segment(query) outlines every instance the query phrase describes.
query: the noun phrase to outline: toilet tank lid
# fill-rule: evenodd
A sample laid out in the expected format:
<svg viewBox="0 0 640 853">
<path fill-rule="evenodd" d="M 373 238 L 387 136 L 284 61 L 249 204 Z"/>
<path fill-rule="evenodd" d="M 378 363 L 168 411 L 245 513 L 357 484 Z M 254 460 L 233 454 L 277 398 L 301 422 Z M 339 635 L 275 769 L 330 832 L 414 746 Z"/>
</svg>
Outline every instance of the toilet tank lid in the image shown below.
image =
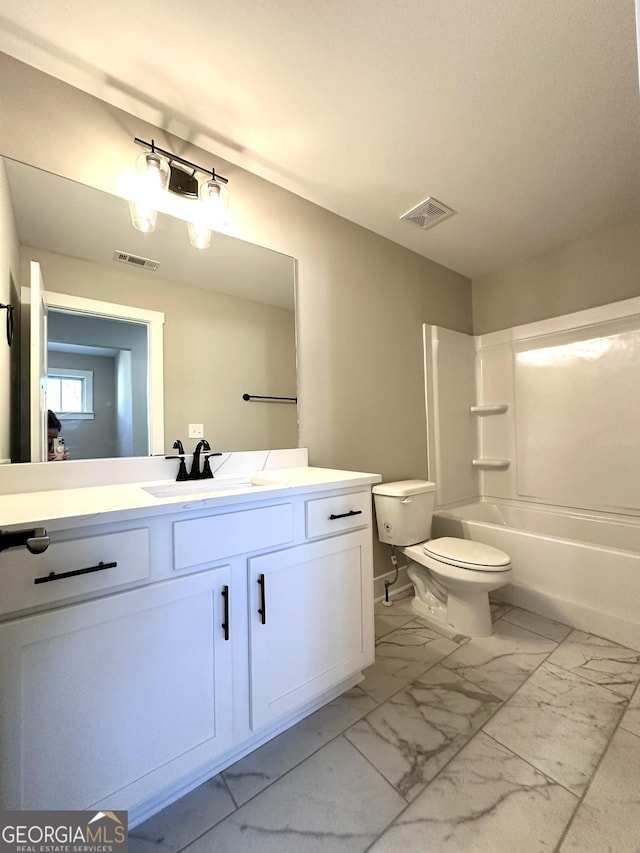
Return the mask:
<svg viewBox="0 0 640 853">
<path fill-rule="evenodd" d="M 404 497 L 412 495 L 435 492 L 436 488 L 436 484 L 429 481 L 415 479 L 398 481 L 378 484 L 373 487 L 372 492 L 375 494 L 398 497 Z"/>
</svg>

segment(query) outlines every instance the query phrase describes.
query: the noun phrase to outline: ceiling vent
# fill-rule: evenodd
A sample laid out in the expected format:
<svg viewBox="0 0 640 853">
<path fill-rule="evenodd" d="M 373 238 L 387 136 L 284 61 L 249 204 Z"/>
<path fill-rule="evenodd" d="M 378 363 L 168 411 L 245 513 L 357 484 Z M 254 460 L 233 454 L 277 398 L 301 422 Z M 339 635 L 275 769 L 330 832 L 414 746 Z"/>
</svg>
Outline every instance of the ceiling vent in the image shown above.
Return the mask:
<svg viewBox="0 0 640 853">
<path fill-rule="evenodd" d="M 399 219 L 406 220 L 418 226 L 424 230 L 429 229 L 456 213 L 457 212 L 433 198 L 429 197 L 415 207 L 404 214 Z"/>
<path fill-rule="evenodd" d="M 119 262 L 136 266 L 136 267 L 155 271 L 159 268 L 160 262 L 149 259 L 139 256 L 133 255 L 129 253 L 115 250 L 112 260 Z"/>
</svg>

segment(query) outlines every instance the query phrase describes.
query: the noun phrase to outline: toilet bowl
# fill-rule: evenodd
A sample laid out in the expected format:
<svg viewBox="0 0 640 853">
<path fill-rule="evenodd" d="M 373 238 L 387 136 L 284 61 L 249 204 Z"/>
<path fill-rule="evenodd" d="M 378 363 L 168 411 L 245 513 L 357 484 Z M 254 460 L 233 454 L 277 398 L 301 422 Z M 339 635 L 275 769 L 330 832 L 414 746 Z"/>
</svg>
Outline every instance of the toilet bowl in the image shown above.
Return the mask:
<svg viewBox="0 0 640 853">
<path fill-rule="evenodd" d="M 489 636 L 493 632 L 489 599 L 489 594 L 508 583 L 512 575 L 510 559 L 505 553 L 492 547 L 469 541 L 445 537 L 406 547 L 402 549 L 409 561 L 408 574 L 416 593 L 412 603 L 414 612 L 429 623 L 450 632 L 476 638 Z"/>
<path fill-rule="evenodd" d="M 492 635 L 492 624 L 488 593 L 507 585 L 512 575 L 510 556 L 495 548 L 469 540 L 446 537 L 430 540 L 432 515 L 435 502 L 435 484 L 429 481 L 406 480 L 377 485 L 373 489 L 379 539 L 394 547 L 398 546 L 407 557 L 409 577 L 414 586 L 415 594 L 412 604 L 413 611 L 428 623 L 445 632 L 477 638 Z"/>
</svg>

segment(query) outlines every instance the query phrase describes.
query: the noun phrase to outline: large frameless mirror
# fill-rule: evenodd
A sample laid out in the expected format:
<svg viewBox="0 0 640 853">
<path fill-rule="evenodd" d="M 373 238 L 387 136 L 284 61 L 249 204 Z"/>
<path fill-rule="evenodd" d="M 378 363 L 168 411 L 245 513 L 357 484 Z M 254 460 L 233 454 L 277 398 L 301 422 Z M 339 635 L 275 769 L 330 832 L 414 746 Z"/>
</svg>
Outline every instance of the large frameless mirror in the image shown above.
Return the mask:
<svg viewBox="0 0 640 853">
<path fill-rule="evenodd" d="M 216 450 L 248 450 L 298 446 L 296 397 L 295 262 L 291 257 L 215 232 L 209 248 L 201 251 L 190 246 L 184 222 L 162 214 L 154 232 L 146 235 L 132 228 L 126 200 L 6 158 L 0 162 L 0 203 L 12 291 L 20 302 L 19 340 L 12 348 L 12 399 L 10 417 L 12 461 L 39 461 L 46 456 L 46 412 L 55 411 L 70 460 L 168 452 L 179 437 L 189 451 L 189 424 L 203 425 L 204 435 Z"/>
</svg>

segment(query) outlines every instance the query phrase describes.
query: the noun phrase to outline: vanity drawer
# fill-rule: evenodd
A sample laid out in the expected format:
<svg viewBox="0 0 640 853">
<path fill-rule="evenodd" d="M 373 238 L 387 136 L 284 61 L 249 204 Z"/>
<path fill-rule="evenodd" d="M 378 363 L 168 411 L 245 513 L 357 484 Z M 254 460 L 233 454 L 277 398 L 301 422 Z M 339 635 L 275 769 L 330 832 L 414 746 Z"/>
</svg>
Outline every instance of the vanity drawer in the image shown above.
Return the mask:
<svg viewBox="0 0 640 853">
<path fill-rule="evenodd" d="M 371 494 L 369 490 L 359 493 L 339 495 L 325 498 L 306 501 L 306 538 L 313 538 L 347 531 L 369 525 L 371 521 Z"/>
<path fill-rule="evenodd" d="M 215 561 L 237 555 L 270 548 L 274 546 L 290 543 L 293 538 L 293 508 L 291 504 L 282 504 L 273 506 L 263 507 L 175 522 L 173 526 L 174 568 L 178 570 Z"/>
<path fill-rule="evenodd" d="M 51 543 L 46 551 L 38 555 L 33 555 L 25 549 L 13 549 L 0 555 L 0 590 L 1 612 L 8 613 L 54 603 L 73 597 L 102 592 L 114 587 L 147 578 L 150 572 L 149 553 L 149 532 L 147 528 L 137 529 Z M 98 567 L 101 562 L 105 567 L 82 573 L 84 569 Z"/>
</svg>

